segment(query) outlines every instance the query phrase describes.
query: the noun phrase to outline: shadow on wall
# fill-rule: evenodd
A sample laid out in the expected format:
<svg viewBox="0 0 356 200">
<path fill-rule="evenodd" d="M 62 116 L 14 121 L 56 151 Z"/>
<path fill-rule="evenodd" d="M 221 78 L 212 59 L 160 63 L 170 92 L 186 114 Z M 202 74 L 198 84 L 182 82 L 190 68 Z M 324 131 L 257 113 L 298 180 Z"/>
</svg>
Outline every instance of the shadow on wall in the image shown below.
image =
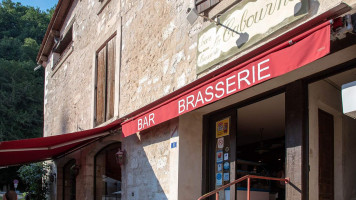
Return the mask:
<svg viewBox="0 0 356 200">
<path fill-rule="evenodd" d="M 175 177 L 170 177 L 170 140 L 172 131 L 174 131 L 176 126 L 178 126 L 178 120 L 173 120 L 159 125 L 139 134 L 130 136 L 124 139 L 123 145 L 127 156 L 126 162 L 123 167 L 123 196 L 130 200 L 148 199 L 163 200 L 168 199 L 170 190 L 170 179 Z"/>
<path fill-rule="evenodd" d="M 67 129 L 69 118 L 67 114 L 68 113 L 66 109 L 64 107 L 61 112 L 61 114 L 59 122 L 60 132 L 61 130 L 60 134 L 64 134 L 68 132 L 66 131 L 69 129 Z M 53 133 L 53 132 L 50 134 L 59 134 L 57 133 Z M 51 131 L 53 131 L 52 129 Z"/>
</svg>

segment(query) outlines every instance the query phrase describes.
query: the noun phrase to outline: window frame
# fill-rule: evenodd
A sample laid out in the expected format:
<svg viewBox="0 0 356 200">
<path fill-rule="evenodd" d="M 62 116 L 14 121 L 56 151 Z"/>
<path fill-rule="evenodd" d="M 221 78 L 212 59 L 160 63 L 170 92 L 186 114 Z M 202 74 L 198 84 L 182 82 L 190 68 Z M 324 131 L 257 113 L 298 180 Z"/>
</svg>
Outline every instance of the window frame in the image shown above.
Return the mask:
<svg viewBox="0 0 356 200">
<path fill-rule="evenodd" d="M 198 13 L 202 13 L 212 8 L 216 5 L 222 1 L 223 0 L 195 0 L 195 6 L 198 12 Z"/>
<path fill-rule="evenodd" d="M 52 52 L 51 61 L 52 62 L 51 69 L 56 71 L 57 70 L 57 66 L 61 66 L 62 64 L 72 52 L 73 51 L 74 43 L 74 36 L 73 38 L 74 29 L 75 15 L 70 21 L 67 26 L 63 32 L 63 34 L 59 36 L 57 35 L 59 31 L 54 31 L 53 29 L 54 39 L 54 44 Z"/>
<path fill-rule="evenodd" d="M 106 40 L 95 53 L 95 69 L 94 98 L 94 126 L 98 126 L 104 123 L 115 117 L 115 93 L 116 89 L 115 85 L 116 79 L 116 69 L 117 71 L 116 56 L 117 47 L 116 40 L 116 32 Z M 105 77 L 102 81 L 104 82 L 103 92 L 104 97 L 105 98 L 101 99 L 104 105 L 100 106 L 103 113 L 98 114 L 98 100 L 99 84 L 100 78 L 98 74 L 99 68 L 99 54 L 104 50 L 104 69 Z M 109 58 L 109 43 L 111 43 L 113 50 L 111 53 L 112 58 Z M 108 91 L 108 81 L 112 81 L 110 85 L 110 97 Z M 101 115 L 103 119 L 98 120 L 98 115 Z M 110 67 L 111 71 L 107 69 Z M 112 62 L 108 62 L 109 59 Z M 108 95 L 110 99 L 108 101 Z M 108 72 L 110 73 L 108 77 Z M 107 78 L 110 76 L 110 79 Z"/>
</svg>

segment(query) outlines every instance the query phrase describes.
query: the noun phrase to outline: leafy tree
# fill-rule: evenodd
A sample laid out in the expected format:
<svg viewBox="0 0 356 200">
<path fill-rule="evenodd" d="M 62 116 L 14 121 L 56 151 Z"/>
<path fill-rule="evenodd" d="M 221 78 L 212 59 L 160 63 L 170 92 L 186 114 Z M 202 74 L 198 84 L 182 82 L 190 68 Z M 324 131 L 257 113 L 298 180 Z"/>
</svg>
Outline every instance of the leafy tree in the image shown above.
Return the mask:
<svg viewBox="0 0 356 200">
<path fill-rule="evenodd" d="M 15 140 L 27 138 L 41 137 L 43 124 L 43 96 L 44 86 L 43 69 L 36 71 L 33 70 L 36 65 L 36 56 L 38 51 L 47 27 L 54 10 L 53 8 L 44 12 L 36 8 L 21 5 L 20 3 L 15 3 L 10 0 L 2 0 L 0 3 L 0 141 Z M 18 180 L 17 172 L 20 167 L 12 167 L 0 169 L 0 188 L 5 185 L 13 184 L 12 181 L 17 178 Z M 39 176 L 43 175 L 39 164 L 29 167 L 19 169 L 22 174 L 29 173 L 30 169 L 40 172 Z M 25 187 L 21 181 L 18 188 L 21 190 Z"/>
<path fill-rule="evenodd" d="M 6 60 L 0 58 L 0 97 L 1 101 L 0 106 L 0 140 L 15 140 L 25 138 L 30 138 L 42 136 L 42 113 L 43 81 L 41 77 L 32 70 L 35 65 L 34 61 L 26 61 Z"/>
<path fill-rule="evenodd" d="M 0 4 L 0 141 L 24 139 L 25 138 L 41 137 L 43 124 L 43 92 L 44 90 L 43 77 L 44 70 L 32 71 L 36 66 L 36 57 L 48 24 L 54 9 L 42 11 L 38 8 L 34 8 L 29 6 L 24 6 L 19 3 L 15 3 L 10 0 L 3 0 Z"/>
<path fill-rule="evenodd" d="M 44 163 L 40 162 L 38 163 L 33 163 L 28 165 L 24 165 L 19 168 L 18 173 L 22 181 L 24 181 L 27 186 L 28 186 L 27 191 L 28 191 L 32 192 L 31 199 L 36 200 L 41 200 L 46 199 L 46 196 L 48 192 L 48 178 L 49 166 Z"/>
</svg>

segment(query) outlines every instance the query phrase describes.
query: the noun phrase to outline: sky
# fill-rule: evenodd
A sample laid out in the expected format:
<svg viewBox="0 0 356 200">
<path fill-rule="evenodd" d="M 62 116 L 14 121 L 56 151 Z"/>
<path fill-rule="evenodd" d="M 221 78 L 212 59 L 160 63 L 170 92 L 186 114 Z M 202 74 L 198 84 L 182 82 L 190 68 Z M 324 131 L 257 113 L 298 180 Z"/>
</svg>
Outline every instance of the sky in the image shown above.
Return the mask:
<svg viewBox="0 0 356 200">
<path fill-rule="evenodd" d="M 28 6 L 32 6 L 36 8 L 39 7 L 41 10 L 46 11 L 46 10 L 51 8 L 55 5 L 57 4 L 58 0 L 13 0 L 13 2 L 19 2 L 23 5 Z"/>
</svg>

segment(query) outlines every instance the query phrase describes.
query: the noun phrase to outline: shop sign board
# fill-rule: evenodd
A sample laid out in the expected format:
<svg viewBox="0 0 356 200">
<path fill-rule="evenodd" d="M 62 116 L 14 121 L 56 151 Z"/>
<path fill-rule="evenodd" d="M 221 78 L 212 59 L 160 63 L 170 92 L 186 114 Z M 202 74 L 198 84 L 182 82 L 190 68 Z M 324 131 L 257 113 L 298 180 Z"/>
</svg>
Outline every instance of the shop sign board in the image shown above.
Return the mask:
<svg viewBox="0 0 356 200">
<path fill-rule="evenodd" d="M 153 108 L 127 121 L 122 123 L 122 130 L 125 137 L 146 129 L 179 116 L 183 114 L 214 102 L 253 86 L 292 71 L 318 59 L 328 54 L 330 50 L 330 26 L 329 25 L 320 29 L 289 47 L 276 51 L 265 56 L 250 62 L 243 63 L 230 70 L 223 73 L 195 87 L 188 90 L 164 103 Z"/>
<path fill-rule="evenodd" d="M 262 1 L 252 0 L 245 0 L 235 6 L 230 10 L 219 17 L 221 25 L 211 24 L 199 33 L 198 40 L 196 70 L 198 74 L 209 68 L 209 67 L 222 61 L 240 52 L 266 37 L 281 28 L 305 16 L 308 12 L 309 2 L 308 0 L 266 0 Z"/>
</svg>

